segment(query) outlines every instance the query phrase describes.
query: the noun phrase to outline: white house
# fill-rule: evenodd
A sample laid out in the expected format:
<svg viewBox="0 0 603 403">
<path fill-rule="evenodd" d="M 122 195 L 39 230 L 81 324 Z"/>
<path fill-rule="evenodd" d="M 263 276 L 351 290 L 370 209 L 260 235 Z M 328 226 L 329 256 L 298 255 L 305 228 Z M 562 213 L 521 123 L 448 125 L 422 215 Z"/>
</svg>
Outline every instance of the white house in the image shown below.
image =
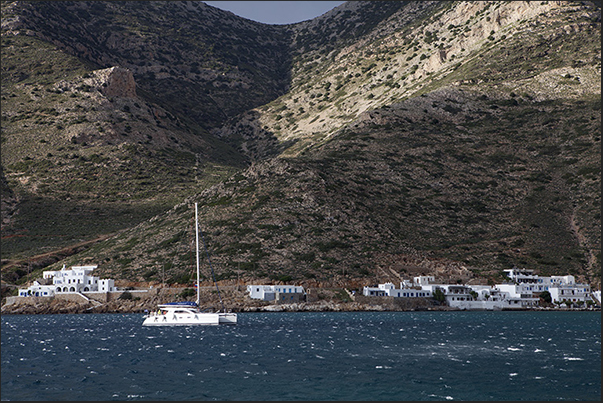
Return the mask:
<svg viewBox="0 0 603 403">
<path fill-rule="evenodd" d="M 369 287 L 365 286 L 363 289 L 363 296 L 379 296 L 402 297 L 410 298 L 421 297 L 432 297 L 430 290 L 417 289 L 408 287 L 408 282 L 404 281 L 400 283 L 400 289 L 395 288 L 394 284 L 389 282 L 388 283 L 380 284 L 376 287 Z"/>
<path fill-rule="evenodd" d="M 366 296 L 389 296 L 391 290 L 395 289 L 393 283 L 387 283 L 383 284 L 379 284 L 378 287 L 371 287 L 365 286 L 363 289 L 363 295 Z"/>
<path fill-rule="evenodd" d="M 520 269 L 515 267 L 511 269 L 505 269 L 504 272 L 506 272 L 508 277 L 512 280 L 517 283 L 536 283 L 539 277 L 539 276 L 534 274 L 534 270 L 530 269 Z"/>
<path fill-rule="evenodd" d="M 573 275 L 542 277 L 534 274 L 534 270 L 513 268 L 505 271 L 512 282 L 493 286 L 479 285 L 437 284 L 433 276 L 424 276 L 414 277 L 412 282 L 404 279 L 400 284 L 400 289 L 396 289 L 393 283 L 380 284 L 376 287 L 364 287 L 363 296 L 424 297 L 432 297 L 437 289 L 444 294 L 446 303 L 450 306 L 462 309 L 483 309 L 488 310 L 532 308 L 538 306 L 540 293 L 546 291 L 550 293 L 553 302 L 561 302 L 566 301 L 574 303 L 584 302 L 591 299 L 589 285 L 576 283 Z"/>
<path fill-rule="evenodd" d="M 447 305 L 454 307 L 460 307 L 461 303 L 467 301 L 472 301 L 473 297 L 471 293 L 472 289 L 467 286 L 455 284 L 424 284 L 421 286 L 423 291 L 428 291 L 433 295 L 438 289 L 444 294 Z"/>
<path fill-rule="evenodd" d="M 435 280 L 434 276 L 417 276 L 419 277 L 414 277 L 413 281 L 415 285 L 421 286 L 426 285 L 432 284 L 436 281 Z"/>
<path fill-rule="evenodd" d="M 305 291 L 302 286 L 284 285 L 248 285 L 247 288 L 250 298 L 259 299 L 266 301 L 291 302 L 298 302 L 305 299 Z"/>
<path fill-rule="evenodd" d="M 495 288 L 500 291 L 508 294 L 510 299 L 521 300 L 521 307 L 532 307 L 537 306 L 540 298 L 534 295 L 532 290 L 533 286 L 528 283 L 522 283 L 520 284 L 499 284 L 495 285 Z"/>
<path fill-rule="evenodd" d="M 495 287 L 480 285 L 439 284 L 429 284 L 421 286 L 423 290 L 431 290 L 432 296 L 438 288 L 444 294 L 447 305 L 454 308 L 472 310 L 490 310 L 513 309 L 519 309 L 525 307 L 527 303 L 524 299 L 518 296 L 512 296 L 509 292 L 500 290 Z"/>
<path fill-rule="evenodd" d="M 565 301 L 572 303 L 584 303 L 588 300 L 591 300 L 590 295 L 590 286 L 583 284 L 577 285 L 561 285 L 557 287 L 550 287 L 548 290 L 551 296 L 552 302 L 558 303 L 562 303 Z"/>
<path fill-rule="evenodd" d="M 420 289 L 404 288 L 400 288 L 402 289 L 395 290 L 395 295 L 390 295 L 394 297 L 417 298 L 415 297 L 424 298 L 431 298 L 432 294 L 430 290 Z"/>
<path fill-rule="evenodd" d="M 114 280 L 110 279 L 106 279 L 100 280 L 99 277 L 92 276 L 92 271 L 99 266 L 73 266 L 69 271 L 63 266 L 62 270 L 54 271 L 43 271 L 43 278 L 48 280 L 52 279 L 52 285 L 41 285 L 38 281 L 34 281 L 33 285 L 26 289 L 19 289 L 18 295 L 23 297 L 30 296 L 53 296 L 60 293 L 105 292 L 117 291 L 114 285 Z"/>
<path fill-rule="evenodd" d="M 54 296 L 55 290 L 56 287 L 51 285 L 41 285 L 38 281 L 34 281 L 32 285 L 25 289 L 18 289 L 18 296 L 22 297 L 35 296 Z"/>
<path fill-rule="evenodd" d="M 539 276 L 534 274 L 533 270 L 513 268 L 515 269 L 505 270 L 509 278 L 519 285 L 521 285 L 521 293 L 525 294 L 530 293 L 540 293 L 545 291 L 549 292 L 554 303 L 560 303 L 564 301 L 573 302 L 579 302 L 583 303 L 590 299 L 590 285 L 577 283 L 575 281 L 575 277 L 571 275 L 559 276 Z"/>
<path fill-rule="evenodd" d="M 434 283 L 434 278 L 430 276 L 414 277 L 414 283 L 421 286 L 422 289 L 430 291 L 432 296 L 438 289 L 444 294 L 445 300 L 448 306 L 461 309 L 476 310 L 474 309 L 487 310 L 514 309 L 518 309 L 537 304 L 538 299 L 531 296 L 533 295 L 523 295 L 509 292 L 512 290 L 502 290 L 495 287 L 484 285 L 467 285 Z"/>
<path fill-rule="evenodd" d="M 107 292 L 116 291 L 116 288 L 114 284 L 114 280 L 112 279 L 100 279 L 98 282 L 98 291 L 101 292 Z"/>
</svg>

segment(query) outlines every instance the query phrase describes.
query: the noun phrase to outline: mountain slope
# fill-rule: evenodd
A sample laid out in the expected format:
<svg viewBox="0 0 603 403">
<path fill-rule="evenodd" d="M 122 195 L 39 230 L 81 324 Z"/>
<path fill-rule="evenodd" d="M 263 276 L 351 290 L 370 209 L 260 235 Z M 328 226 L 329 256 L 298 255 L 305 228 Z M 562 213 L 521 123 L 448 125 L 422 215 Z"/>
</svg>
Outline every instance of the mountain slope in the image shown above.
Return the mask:
<svg viewBox="0 0 603 403">
<path fill-rule="evenodd" d="M 172 282 L 186 282 L 192 267 L 191 204 L 200 202 L 202 225 L 219 278 L 356 286 L 425 272 L 465 282 L 475 277 L 500 281 L 503 269 L 517 265 L 538 269 L 545 274 L 570 273 L 600 284 L 600 7 L 587 2 L 348 2 L 317 19 L 288 26 L 256 24 L 198 3 L 148 3 L 136 9 L 133 3 L 103 3 L 105 21 L 91 16 L 98 5 L 49 2 L 57 5 L 27 3 L 28 22 L 3 20 L 3 51 L 16 67 L 3 70 L 3 170 L 12 200 L 27 199 L 68 212 L 86 209 L 91 228 L 84 237 L 123 229 L 120 233 L 60 262 L 66 264 L 97 263 L 102 274 L 135 281 L 160 281 L 163 273 Z M 78 32 L 95 33 L 75 36 L 40 28 L 39 9 L 59 22 L 64 9 Z M 45 49 L 44 54 L 59 54 L 51 70 L 35 58 L 28 70 L 42 73 L 19 77 L 20 53 Z M 107 95 L 112 65 L 126 66 L 136 86 L 117 85 L 118 95 Z M 49 135 L 31 155 L 20 151 L 19 138 L 36 141 L 36 131 L 50 125 Z M 191 16 L 215 29 L 190 28 L 198 39 L 184 39 L 175 27 Z M 5 203 L 15 217 L 35 210 L 22 203 Z M 94 217 L 120 215 L 125 218 L 112 228 Z M 51 234 L 55 213 L 48 215 L 38 235 Z M 142 56 L 144 42 L 164 44 L 155 52 Z M 203 75 L 186 70 L 195 59 L 204 66 Z M 90 199 L 109 198 L 111 204 L 90 208 Z M 35 33 L 8 37 L 21 24 Z M 71 101 L 73 93 L 85 114 L 72 103 L 67 108 L 54 106 Z M 57 167 L 75 176 L 56 180 Z M 64 146 L 59 159 L 46 155 Z M 19 253 L 27 254 L 32 244 L 22 243 Z M 160 18 L 168 6 L 173 19 Z M 204 102 L 207 93 L 218 103 Z M 16 151 L 5 155 L 4 144 Z M 32 236 L 11 239 L 31 242 Z M 231 107 L 214 109 L 221 101 Z M 57 42 L 56 48 L 39 40 Z M 55 97 L 49 105 L 40 102 Z"/>
<path fill-rule="evenodd" d="M 348 281 L 370 281 L 388 261 L 393 268 L 405 260 L 425 275 L 432 271 L 420 264 L 425 258 L 441 261 L 442 275 L 450 275 L 450 270 L 462 279 L 480 276 L 500 280 L 501 270 L 517 264 L 549 274 L 564 272 L 591 277 L 596 282 L 600 214 L 598 200 L 580 201 L 596 193 L 599 182 L 597 171 L 599 158 L 588 130 L 597 130 L 599 105 L 596 100 L 571 104 L 519 102 L 517 106 L 501 99 L 483 99 L 475 93 L 446 90 L 370 113 L 357 127 L 340 130 L 330 142 L 301 158 L 256 163 L 242 174 L 201 193 L 193 199 L 201 204 L 201 221 L 214 263 L 222 278 L 264 279 L 286 279 L 343 285 Z M 190 267 L 191 201 L 175 208 L 168 217 L 157 218 L 83 255 L 101 258 L 109 275 L 131 274 L 133 280 L 146 273 L 148 279 L 158 276 L 163 264 L 178 270 Z M 127 246 L 131 260 L 124 263 L 110 257 Z M 564 116 L 551 128 L 548 115 L 561 112 Z M 575 130 L 575 118 L 585 123 L 585 131 Z M 453 115 L 444 109 L 453 104 L 460 110 Z M 519 137 L 531 147 L 518 148 L 516 142 Z M 492 106 L 498 106 L 492 113 L 474 116 Z M 399 274 L 411 274 L 399 265 Z M 130 266 L 146 269 L 130 271 Z M 176 278 L 181 271 L 171 271 Z"/>
<path fill-rule="evenodd" d="M 232 145 L 208 133 L 228 116 L 261 104 L 284 92 L 287 82 L 286 42 L 281 36 L 282 29 L 248 21 L 199 2 L 2 2 L 2 154 L 3 178 L 13 195 L 10 209 L 3 209 L 3 259 L 25 257 L 40 247 L 51 249 L 119 230 L 149 218 L 184 198 L 192 185 L 209 186 L 246 165 L 246 158 Z M 99 217 L 115 216 L 124 218 L 99 222 Z"/>
<path fill-rule="evenodd" d="M 215 126 L 224 118 L 269 101 L 286 90 L 288 77 L 287 29 L 253 22 L 199 2 L 60 2 L 20 3 L 13 6 L 20 18 L 8 26 L 12 30 L 28 30 L 29 34 L 53 44 L 63 51 L 102 68 L 118 66 L 131 70 L 140 88 L 150 93 L 157 102 L 171 109 L 171 113 L 187 115 L 190 120 L 207 129 Z"/>
<path fill-rule="evenodd" d="M 360 113 L 377 108 L 451 84 L 473 85 L 505 94 L 526 92 L 536 100 L 579 97 L 584 94 L 600 93 L 600 77 L 595 66 L 600 64 L 600 45 L 595 39 L 600 35 L 597 9 L 580 3 L 552 2 L 409 2 L 364 36 L 350 44 L 342 41 L 341 46 L 330 51 L 331 45 L 323 46 L 320 51 L 312 51 L 295 59 L 292 68 L 292 87 L 288 93 L 267 105 L 257 108 L 258 127 L 274 134 L 280 141 L 294 141 L 298 144 L 285 153 L 293 156 L 307 145 L 321 140 L 357 118 Z M 320 25 L 330 27 L 326 15 Z M 334 23 L 332 30 L 338 33 L 342 27 Z M 575 80 L 565 80 L 559 76 L 569 74 Z"/>
</svg>

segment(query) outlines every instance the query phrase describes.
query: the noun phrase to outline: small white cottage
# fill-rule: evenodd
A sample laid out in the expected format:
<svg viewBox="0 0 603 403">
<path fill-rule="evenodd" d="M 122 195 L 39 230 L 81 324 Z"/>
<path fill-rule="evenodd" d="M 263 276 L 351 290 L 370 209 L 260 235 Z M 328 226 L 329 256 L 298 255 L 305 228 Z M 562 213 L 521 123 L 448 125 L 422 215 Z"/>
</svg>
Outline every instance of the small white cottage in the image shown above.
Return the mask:
<svg viewBox="0 0 603 403">
<path fill-rule="evenodd" d="M 266 301 L 291 302 L 299 302 L 305 300 L 305 291 L 302 286 L 284 285 L 248 285 L 247 288 L 250 298 L 259 299 Z"/>
</svg>

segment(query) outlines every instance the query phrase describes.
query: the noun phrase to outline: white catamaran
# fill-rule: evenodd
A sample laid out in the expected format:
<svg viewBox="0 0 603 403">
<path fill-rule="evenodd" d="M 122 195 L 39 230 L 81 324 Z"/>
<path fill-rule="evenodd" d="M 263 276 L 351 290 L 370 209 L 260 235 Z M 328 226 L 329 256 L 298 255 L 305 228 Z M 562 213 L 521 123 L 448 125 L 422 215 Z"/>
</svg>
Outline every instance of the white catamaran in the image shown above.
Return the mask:
<svg viewBox="0 0 603 403">
<path fill-rule="evenodd" d="M 203 311 L 199 308 L 200 297 L 199 276 L 199 239 L 198 216 L 197 203 L 195 203 L 196 240 L 197 276 L 197 297 L 196 302 L 185 301 L 160 304 L 156 312 L 152 312 L 146 315 L 142 325 L 145 326 L 182 326 L 205 325 L 237 324 L 237 313 L 226 312 L 222 301 L 209 256 L 204 242 L 204 247 L 206 251 L 214 282 L 216 286 L 222 307 L 222 310 L 217 312 Z"/>
</svg>

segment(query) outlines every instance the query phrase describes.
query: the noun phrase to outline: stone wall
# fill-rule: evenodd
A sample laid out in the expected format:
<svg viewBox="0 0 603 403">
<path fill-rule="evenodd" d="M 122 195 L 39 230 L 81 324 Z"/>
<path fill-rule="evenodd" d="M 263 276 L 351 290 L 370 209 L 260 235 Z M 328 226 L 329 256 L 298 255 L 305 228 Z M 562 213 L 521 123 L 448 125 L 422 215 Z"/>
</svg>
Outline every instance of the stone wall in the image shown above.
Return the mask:
<svg viewBox="0 0 603 403">
<path fill-rule="evenodd" d="M 55 294 L 55 299 L 69 301 L 79 303 L 85 303 L 89 301 L 85 298 L 85 297 L 80 294 L 76 293 L 62 293 L 60 294 Z"/>
<path fill-rule="evenodd" d="M 414 298 L 406 297 L 394 297 L 388 296 L 380 297 L 372 296 L 356 295 L 353 300 L 360 304 L 368 306 L 372 305 L 377 306 L 381 306 L 385 309 L 392 310 L 408 310 L 429 308 L 434 307 L 440 304 L 432 298 L 424 298 L 418 297 Z"/>
<path fill-rule="evenodd" d="M 109 292 L 88 292 L 82 293 L 87 297 L 92 300 L 100 302 L 105 303 L 116 300 L 125 292 L 129 292 L 134 298 L 138 297 L 142 299 L 150 298 L 157 295 L 158 289 L 152 288 L 148 290 L 124 290 Z"/>
</svg>

